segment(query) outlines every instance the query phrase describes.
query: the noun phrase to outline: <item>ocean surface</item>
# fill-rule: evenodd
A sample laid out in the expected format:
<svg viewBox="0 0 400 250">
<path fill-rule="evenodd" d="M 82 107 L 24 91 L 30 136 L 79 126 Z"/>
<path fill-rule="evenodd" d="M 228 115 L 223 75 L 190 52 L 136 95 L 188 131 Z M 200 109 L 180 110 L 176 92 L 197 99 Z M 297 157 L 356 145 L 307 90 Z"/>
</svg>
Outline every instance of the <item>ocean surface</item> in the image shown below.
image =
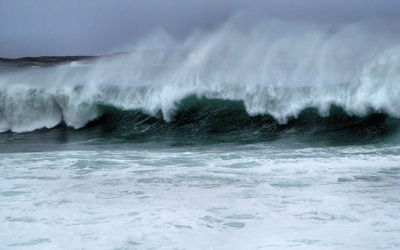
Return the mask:
<svg viewBox="0 0 400 250">
<path fill-rule="evenodd" d="M 245 24 L 234 19 L 213 31 L 198 31 L 184 41 L 177 41 L 161 31 L 136 44 L 131 52 L 99 57 L 49 57 L 10 59 L 0 59 L 0 249 L 353 249 L 400 249 L 400 35 L 375 23 L 362 23 L 333 28 L 307 24 L 288 24 L 276 21 Z"/>
</svg>

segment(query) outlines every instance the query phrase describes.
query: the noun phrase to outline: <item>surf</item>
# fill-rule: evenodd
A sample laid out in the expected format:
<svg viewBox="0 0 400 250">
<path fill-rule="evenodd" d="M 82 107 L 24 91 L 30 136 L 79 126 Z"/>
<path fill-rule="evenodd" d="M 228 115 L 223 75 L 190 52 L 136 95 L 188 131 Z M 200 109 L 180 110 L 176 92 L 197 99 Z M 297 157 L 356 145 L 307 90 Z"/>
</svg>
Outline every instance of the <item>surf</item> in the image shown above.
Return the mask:
<svg viewBox="0 0 400 250">
<path fill-rule="evenodd" d="M 0 132 L 28 132 L 43 128 L 51 129 L 62 124 L 77 130 L 104 119 L 117 111 L 125 114 L 138 113 L 166 124 L 177 124 L 181 118 L 192 119 L 190 115 L 181 115 L 188 102 L 196 103 L 199 109 L 222 116 L 219 104 L 209 106 L 210 102 L 234 104 L 240 110 L 239 119 L 256 119 L 260 117 L 268 117 L 279 126 L 284 126 L 295 120 L 300 120 L 306 110 L 313 110 L 322 120 L 331 116 L 332 109 L 339 108 L 346 117 L 356 117 L 361 120 L 373 114 L 397 120 L 400 116 L 400 47 L 396 33 L 375 22 L 356 23 L 335 27 L 306 23 L 292 23 L 273 20 L 265 21 L 252 20 L 239 15 L 232 18 L 223 25 L 213 30 L 196 30 L 187 39 L 179 40 L 162 31 L 158 31 L 134 45 L 131 52 L 97 58 L 61 58 L 45 63 L 41 57 L 42 63 L 25 63 L 16 70 L 5 70 L 0 75 Z M 228 113 L 232 120 L 236 119 L 236 112 Z M 136 126 L 133 120 L 131 126 Z M 209 119 L 208 124 L 214 123 Z"/>
</svg>

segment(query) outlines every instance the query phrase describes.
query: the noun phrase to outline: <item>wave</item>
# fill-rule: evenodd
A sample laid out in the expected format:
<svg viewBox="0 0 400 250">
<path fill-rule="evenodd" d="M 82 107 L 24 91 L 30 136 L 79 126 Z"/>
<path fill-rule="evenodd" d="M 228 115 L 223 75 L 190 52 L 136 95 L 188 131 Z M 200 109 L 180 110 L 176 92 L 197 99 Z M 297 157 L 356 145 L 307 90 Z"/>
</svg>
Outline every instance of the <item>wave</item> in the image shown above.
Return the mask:
<svg viewBox="0 0 400 250">
<path fill-rule="evenodd" d="M 309 130 L 315 130 L 318 126 L 334 128 L 369 123 L 361 128 L 371 130 L 370 124 L 381 125 L 387 122 L 398 121 L 400 114 L 400 47 L 396 33 L 381 27 L 379 23 L 361 23 L 331 28 L 308 23 L 296 24 L 276 21 L 244 22 L 242 17 L 235 17 L 214 31 L 197 31 L 183 41 L 177 41 L 164 32 L 157 32 L 134 46 L 132 52 L 90 61 L 75 61 L 49 67 L 24 68 L 14 71 L 8 71 L 0 73 L 0 131 L 27 132 L 43 128 L 52 128 L 62 124 L 77 129 L 94 124 L 111 127 L 138 127 L 142 130 L 151 130 L 151 124 L 157 124 L 157 129 L 194 122 L 192 129 L 203 129 L 202 123 L 217 128 L 245 129 L 257 125 L 257 131 L 266 126 L 286 130 L 295 120 L 297 124 L 306 124 Z M 310 111 L 313 118 L 308 122 Z M 139 124 L 148 124 L 148 128 Z"/>
<path fill-rule="evenodd" d="M 137 142 L 144 141 L 173 141 L 185 144 L 200 142 L 254 142 L 271 141 L 287 137 L 294 137 L 315 141 L 322 140 L 318 143 L 328 140 L 332 143 L 339 144 L 370 143 L 390 140 L 396 137 L 400 130 L 400 119 L 392 117 L 386 114 L 373 112 L 361 117 L 348 115 L 341 107 L 333 106 L 329 108 L 330 116 L 321 116 L 317 108 L 307 108 L 299 112 L 298 116 L 290 118 L 285 124 L 277 122 L 275 118 L 269 115 L 261 115 L 249 116 L 242 101 L 230 101 L 214 99 L 199 98 L 195 96 L 190 96 L 182 101 L 177 107 L 173 120 L 167 122 L 160 117 L 151 116 L 140 111 L 130 111 L 122 110 L 112 106 L 101 106 L 100 109 L 103 114 L 100 118 L 89 123 L 86 128 L 97 133 L 101 137 L 109 137 L 120 140 Z"/>
</svg>

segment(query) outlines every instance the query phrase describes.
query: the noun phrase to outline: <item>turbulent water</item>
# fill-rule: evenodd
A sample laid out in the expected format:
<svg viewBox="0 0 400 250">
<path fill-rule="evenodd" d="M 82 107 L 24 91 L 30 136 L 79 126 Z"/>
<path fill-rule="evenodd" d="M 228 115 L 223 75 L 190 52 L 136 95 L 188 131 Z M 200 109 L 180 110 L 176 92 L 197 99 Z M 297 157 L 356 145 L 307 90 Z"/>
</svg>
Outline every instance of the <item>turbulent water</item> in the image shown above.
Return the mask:
<svg viewBox="0 0 400 250">
<path fill-rule="evenodd" d="M 12 59 L 0 59 L 0 181 L 1 212 L 0 248 L 13 249 L 237 249 L 294 248 L 396 249 L 400 247 L 400 106 L 400 41 L 398 33 L 378 22 L 369 22 L 333 27 L 304 23 L 295 24 L 276 21 L 254 22 L 236 17 L 214 31 L 197 31 L 182 42 L 161 31 L 136 44 L 131 52 L 101 57 L 52 57 Z"/>
</svg>

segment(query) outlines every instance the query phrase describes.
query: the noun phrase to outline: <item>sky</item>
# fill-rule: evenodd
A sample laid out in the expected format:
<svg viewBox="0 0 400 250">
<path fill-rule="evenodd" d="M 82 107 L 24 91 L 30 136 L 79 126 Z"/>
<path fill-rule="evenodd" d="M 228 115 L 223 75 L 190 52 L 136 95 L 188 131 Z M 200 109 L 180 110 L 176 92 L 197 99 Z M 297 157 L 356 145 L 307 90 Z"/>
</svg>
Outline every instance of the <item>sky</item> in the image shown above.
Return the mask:
<svg viewBox="0 0 400 250">
<path fill-rule="evenodd" d="M 43 56 L 88 55 L 100 55 L 124 50 L 136 42 L 157 30 L 163 30 L 178 39 L 184 39 L 197 29 L 214 29 L 225 22 L 234 14 L 240 12 L 259 18 L 289 20 L 293 22 L 302 21 L 338 25 L 366 19 L 375 19 L 384 20 L 395 26 L 399 26 L 400 20 L 400 0 L 338 0 L 334 1 L 318 0 L 170 0 L 116 0 L 110 1 L 90 0 L 0 0 L 0 57 L 11 58 Z"/>
</svg>

